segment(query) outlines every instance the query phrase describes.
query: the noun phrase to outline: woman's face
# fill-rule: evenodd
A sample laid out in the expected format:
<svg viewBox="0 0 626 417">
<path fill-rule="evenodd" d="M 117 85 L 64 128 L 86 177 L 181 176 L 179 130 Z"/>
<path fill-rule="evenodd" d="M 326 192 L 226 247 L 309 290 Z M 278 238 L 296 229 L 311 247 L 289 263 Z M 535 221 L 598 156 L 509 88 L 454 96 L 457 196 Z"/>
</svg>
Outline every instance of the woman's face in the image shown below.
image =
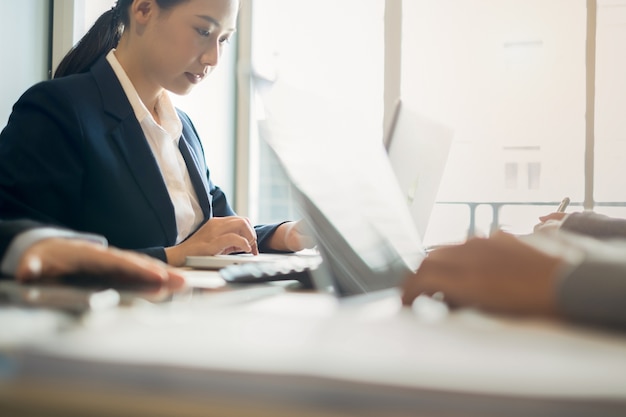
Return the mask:
<svg viewBox="0 0 626 417">
<path fill-rule="evenodd" d="M 187 0 L 167 10 L 161 9 L 153 2 L 154 12 L 147 24 L 139 29 L 145 31 L 144 41 L 140 50 L 140 61 L 144 69 L 144 76 L 161 87 L 177 94 L 186 94 L 197 84 L 203 80 L 218 64 L 223 51 L 235 29 L 239 4 L 238 0 Z"/>
</svg>

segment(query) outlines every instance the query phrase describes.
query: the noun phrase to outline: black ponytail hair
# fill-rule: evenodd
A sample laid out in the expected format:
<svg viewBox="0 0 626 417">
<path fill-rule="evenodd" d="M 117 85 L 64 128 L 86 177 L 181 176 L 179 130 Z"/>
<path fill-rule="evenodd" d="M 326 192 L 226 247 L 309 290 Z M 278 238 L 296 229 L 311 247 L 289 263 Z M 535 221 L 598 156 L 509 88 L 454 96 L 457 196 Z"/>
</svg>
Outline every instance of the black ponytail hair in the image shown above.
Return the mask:
<svg viewBox="0 0 626 417">
<path fill-rule="evenodd" d="M 112 8 L 101 15 L 94 24 L 78 43 L 66 54 L 59 64 L 54 74 L 54 78 L 57 78 L 73 74 L 87 72 L 90 68 L 100 57 L 116 47 L 125 28 L 129 23 L 129 8 L 134 0 L 118 0 Z M 189 0 L 156 0 L 156 2 L 161 9 L 167 9 Z"/>
</svg>

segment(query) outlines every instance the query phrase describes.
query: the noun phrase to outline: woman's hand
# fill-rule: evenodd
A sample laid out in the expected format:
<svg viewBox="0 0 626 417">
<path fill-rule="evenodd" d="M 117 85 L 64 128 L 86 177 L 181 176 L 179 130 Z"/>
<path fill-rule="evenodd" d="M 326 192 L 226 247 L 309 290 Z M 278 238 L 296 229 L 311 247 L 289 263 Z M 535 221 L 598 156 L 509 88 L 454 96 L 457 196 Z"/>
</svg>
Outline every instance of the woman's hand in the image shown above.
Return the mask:
<svg viewBox="0 0 626 417">
<path fill-rule="evenodd" d="M 310 231 L 308 226 L 304 220 L 294 221 L 284 223 L 280 225 L 270 239 L 269 243 L 269 247 L 278 251 L 289 251 L 296 252 L 304 249 L 313 248 L 316 244 L 315 240 Z"/>
<path fill-rule="evenodd" d="M 534 226 L 534 232 L 543 232 L 560 228 L 563 221 L 568 214 L 563 212 L 554 212 L 547 215 L 539 217 L 540 223 Z"/>
<path fill-rule="evenodd" d="M 22 282 L 41 281 L 51 281 L 62 277 L 73 276 L 87 280 L 97 279 L 110 284 L 144 284 L 165 285 L 176 287 L 184 285 L 184 277 L 167 265 L 155 259 L 142 254 L 105 247 L 95 243 L 78 239 L 48 238 L 35 243 L 24 252 L 19 262 L 15 276 L 17 280 Z"/>
<path fill-rule="evenodd" d="M 165 249 L 168 263 L 174 266 L 184 266 L 186 256 L 194 256 L 228 254 L 236 252 L 242 252 L 251 253 L 257 256 L 258 253 L 256 232 L 248 219 L 243 217 L 235 216 L 228 216 L 226 217 L 215 217 L 210 219 L 203 225 L 192 235 L 178 245 L 171 247 Z"/>
<path fill-rule="evenodd" d="M 560 258 L 548 255 L 534 248 L 511 235 L 499 231 L 490 238 L 473 238 L 460 245 L 446 247 L 434 250 L 424 259 L 417 272 L 409 277 L 403 287 L 403 303 L 410 305 L 416 297 L 423 293 L 429 295 L 439 292 L 443 293 L 445 301 L 452 306 L 469 306 L 497 312 L 520 314 L 556 314 L 556 286 L 557 272 L 563 262 Z"/>
</svg>

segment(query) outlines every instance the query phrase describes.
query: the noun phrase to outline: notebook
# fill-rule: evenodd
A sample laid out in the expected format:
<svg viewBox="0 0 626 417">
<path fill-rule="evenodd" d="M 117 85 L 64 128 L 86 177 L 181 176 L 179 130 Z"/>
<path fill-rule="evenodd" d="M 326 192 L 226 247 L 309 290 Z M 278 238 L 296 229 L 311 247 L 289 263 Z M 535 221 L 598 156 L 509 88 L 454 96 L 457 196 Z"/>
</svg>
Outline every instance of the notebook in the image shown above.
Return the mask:
<svg viewBox="0 0 626 417">
<path fill-rule="evenodd" d="M 384 143 L 389 159 L 418 231 L 422 239 L 424 238 L 435 203 L 448 158 L 453 137 L 452 130 L 419 114 L 399 99 L 395 107 L 391 125 L 384 139 Z"/>
<path fill-rule="evenodd" d="M 256 255 L 246 253 L 226 255 L 200 256 L 187 256 L 185 266 L 197 269 L 218 270 L 231 265 L 237 265 L 272 262 L 281 262 L 288 261 L 295 256 L 300 257 L 317 257 L 315 253 L 308 253 L 288 254 L 273 254 L 263 253 Z"/>
</svg>

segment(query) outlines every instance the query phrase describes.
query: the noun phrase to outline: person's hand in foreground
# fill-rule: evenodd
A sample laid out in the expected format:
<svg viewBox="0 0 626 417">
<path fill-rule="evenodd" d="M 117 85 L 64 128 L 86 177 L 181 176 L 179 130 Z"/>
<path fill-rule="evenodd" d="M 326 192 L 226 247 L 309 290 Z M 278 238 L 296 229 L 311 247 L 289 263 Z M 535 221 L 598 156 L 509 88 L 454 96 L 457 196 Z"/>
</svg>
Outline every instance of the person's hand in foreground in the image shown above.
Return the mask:
<svg viewBox="0 0 626 417">
<path fill-rule="evenodd" d="M 184 241 L 177 245 L 165 249 L 168 263 L 174 266 L 183 266 L 187 256 L 199 256 L 228 254 L 240 252 L 258 254 L 257 239 L 256 232 L 248 219 L 243 217 L 235 216 L 229 216 L 227 217 L 215 217 L 210 219 L 203 225 L 192 235 Z"/>
<path fill-rule="evenodd" d="M 534 232 L 547 231 L 556 229 L 560 228 L 560 227 L 568 213 L 560 212 L 554 212 L 547 215 L 541 216 L 539 217 L 540 223 L 534 226 Z"/>
<path fill-rule="evenodd" d="M 184 277 L 179 273 L 162 262 L 144 255 L 109 247 L 105 247 L 95 243 L 78 239 L 48 238 L 35 243 L 25 251 L 19 262 L 15 276 L 18 282 L 52 281 L 69 276 L 74 276 L 88 280 L 99 279 L 106 283 L 123 285 L 132 284 L 179 287 L 184 284 Z"/>
<path fill-rule="evenodd" d="M 511 314 L 556 315 L 556 286 L 557 274 L 563 263 L 561 259 L 546 254 L 532 247 L 513 236 L 503 232 L 498 232 L 489 238 L 473 238 L 460 245 L 440 248 L 433 251 L 424 259 L 417 272 L 407 279 L 403 287 L 403 304 L 410 305 L 419 294 L 433 295 L 438 292 L 443 293 L 444 299 L 451 307 L 474 307 L 489 311 Z"/>
</svg>

